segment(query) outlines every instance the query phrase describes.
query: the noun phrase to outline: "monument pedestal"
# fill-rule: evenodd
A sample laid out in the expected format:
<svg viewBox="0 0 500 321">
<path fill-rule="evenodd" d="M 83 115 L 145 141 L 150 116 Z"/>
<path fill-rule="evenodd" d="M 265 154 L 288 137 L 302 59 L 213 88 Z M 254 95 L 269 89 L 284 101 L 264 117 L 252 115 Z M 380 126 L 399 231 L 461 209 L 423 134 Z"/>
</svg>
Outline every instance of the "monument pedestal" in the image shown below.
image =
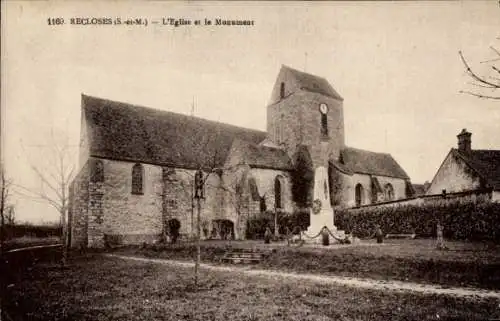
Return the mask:
<svg viewBox="0 0 500 321">
<path fill-rule="evenodd" d="M 319 213 L 315 214 L 311 211 L 310 225 L 307 230 L 302 233 L 302 238 L 306 243 L 313 244 L 323 244 L 323 238 L 320 233 L 323 229 L 325 227 L 334 235 L 339 238 L 345 238 L 345 232 L 338 230 L 334 224 L 333 219 L 333 209 L 322 209 Z M 339 242 L 329 234 L 329 242 L 331 245 Z"/>
<path fill-rule="evenodd" d="M 330 203 L 330 196 L 328 184 L 328 173 L 326 167 L 321 166 L 315 169 L 315 176 L 313 194 L 314 199 L 312 208 L 310 212 L 310 224 L 307 231 L 303 232 L 302 239 L 307 243 L 323 244 L 323 239 L 322 235 L 318 235 L 324 227 L 328 228 L 331 233 L 337 237 L 341 238 L 345 235 L 343 231 L 338 231 L 334 225 L 334 212 Z M 329 243 L 332 244 L 338 242 L 329 234 Z"/>
<path fill-rule="evenodd" d="M 322 229 L 325 225 L 330 231 L 335 232 L 336 228 L 333 223 L 333 209 L 322 209 L 319 213 L 315 214 L 311 209 L 310 217 L 311 215 L 310 221 L 310 225 L 306 231 L 307 235 L 312 236 L 317 235 Z"/>
</svg>

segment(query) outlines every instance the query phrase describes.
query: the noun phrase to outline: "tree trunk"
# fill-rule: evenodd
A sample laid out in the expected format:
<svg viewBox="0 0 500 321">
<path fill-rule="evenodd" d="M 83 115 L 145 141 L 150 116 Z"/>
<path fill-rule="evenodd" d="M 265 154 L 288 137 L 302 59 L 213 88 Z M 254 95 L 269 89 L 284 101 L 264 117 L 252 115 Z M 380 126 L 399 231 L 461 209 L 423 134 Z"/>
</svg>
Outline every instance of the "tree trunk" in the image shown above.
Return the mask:
<svg viewBox="0 0 500 321">
<path fill-rule="evenodd" d="M 67 243 L 67 230 L 65 212 L 63 209 L 61 212 L 61 225 L 62 231 L 61 235 L 62 249 L 61 264 L 63 268 L 66 264 L 68 248 Z"/>
</svg>

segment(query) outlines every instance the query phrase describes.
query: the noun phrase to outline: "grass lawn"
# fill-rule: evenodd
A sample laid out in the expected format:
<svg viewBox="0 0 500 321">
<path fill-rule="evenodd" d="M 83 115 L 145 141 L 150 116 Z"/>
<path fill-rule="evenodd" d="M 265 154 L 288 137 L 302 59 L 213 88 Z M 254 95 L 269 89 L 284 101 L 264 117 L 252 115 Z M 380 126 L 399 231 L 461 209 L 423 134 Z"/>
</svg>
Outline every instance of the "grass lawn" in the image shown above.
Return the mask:
<svg viewBox="0 0 500 321">
<path fill-rule="evenodd" d="M 156 264 L 126 261 L 114 258 L 106 258 L 93 253 L 71 259 L 68 267 L 64 270 L 54 263 L 37 264 L 29 270 L 17 270 L 8 283 L 3 309 L 5 320 L 222 320 L 436 320 L 483 320 L 500 317 L 500 302 L 496 300 L 463 299 L 440 296 L 371 291 L 290 281 L 243 275 L 244 274 L 201 271 L 201 289 L 195 292 L 192 286 L 192 269 L 177 268 Z"/>
<path fill-rule="evenodd" d="M 271 256 L 266 260 L 255 266 L 259 268 L 278 269 L 288 271 L 330 274 L 387 280 L 397 280 L 437 284 L 451 286 L 464 286 L 491 289 L 500 289 L 500 246 L 488 244 L 459 242 L 448 242 L 449 251 L 436 250 L 434 240 L 389 240 L 382 244 L 376 244 L 372 241 L 365 242 L 363 246 L 339 246 L 323 247 L 319 246 L 289 247 L 283 244 L 276 244 L 266 245 L 261 242 L 249 241 L 245 242 L 211 241 L 202 243 L 202 261 L 216 263 L 228 248 L 245 248 L 249 247 L 274 250 Z M 194 256 L 195 248 L 193 244 L 185 243 L 184 244 L 142 248 L 129 248 L 117 250 L 120 252 L 151 257 L 191 260 Z"/>
</svg>

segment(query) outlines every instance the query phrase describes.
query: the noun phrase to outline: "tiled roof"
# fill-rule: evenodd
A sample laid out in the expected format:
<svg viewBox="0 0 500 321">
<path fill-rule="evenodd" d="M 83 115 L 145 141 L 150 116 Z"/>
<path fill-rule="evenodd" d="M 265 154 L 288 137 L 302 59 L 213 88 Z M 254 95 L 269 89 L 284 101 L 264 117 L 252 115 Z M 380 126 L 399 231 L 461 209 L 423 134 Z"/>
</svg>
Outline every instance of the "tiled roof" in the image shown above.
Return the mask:
<svg viewBox="0 0 500 321">
<path fill-rule="evenodd" d="M 363 174 L 385 176 L 404 179 L 410 179 L 406 173 L 390 154 L 373 152 L 349 147 L 345 147 L 341 152 L 341 156 L 343 164 L 354 173 L 359 173 Z"/>
<path fill-rule="evenodd" d="M 343 164 L 341 162 L 334 160 L 330 159 L 332 160 L 329 160 L 329 163 L 333 166 L 338 170 L 343 173 L 351 176 L 352 174 L 353 176 L 353 172 Z"/>
<path fill-rule="evenodd" d="M 457 149 L 452 149 L 452 152 L 461 157 L 472 169 L 476 171 L 481 178 L 486 182 L 486 187 L 490 187 L 496 190 L 500 190 L 500 150 L 472 150 L 468 153 L 461 152 Z"/>
<path fill-rule="evenodd" d="M 234 141 L 233 146 L 239 150 L 240 157 L 239 162 L 246 164 L 252 167 L 286 170 L 292 170 L 293 166 L 292 162 L 287 153 L 283 149 L 266 146 L 261 144 L 259 145 L 239 139 Z"/>
<path fill-rule="evenodd" d="M 235 138 L 257 144 L 266 138 L 266 132 L 238 127 L 195 117 L 114 101 L 82 95 L 82 107 L 89 134 L 89 140 L 90 156 L 155 164 L 167 166 L 186 168 L 210 168 L 214 166 L 221 167 L 224 163 Z"/>
<path fill-rule="evenodd" d="M 338 99 L 343 100 L 343 99 L 334 89 L 326 79 L 318 76 L 307 73 L 291 68 L 287 66 L 282 67 L 286 69 L 292 74 L 300 88 L 306 91 L 318 93 Z"/>
</svg>

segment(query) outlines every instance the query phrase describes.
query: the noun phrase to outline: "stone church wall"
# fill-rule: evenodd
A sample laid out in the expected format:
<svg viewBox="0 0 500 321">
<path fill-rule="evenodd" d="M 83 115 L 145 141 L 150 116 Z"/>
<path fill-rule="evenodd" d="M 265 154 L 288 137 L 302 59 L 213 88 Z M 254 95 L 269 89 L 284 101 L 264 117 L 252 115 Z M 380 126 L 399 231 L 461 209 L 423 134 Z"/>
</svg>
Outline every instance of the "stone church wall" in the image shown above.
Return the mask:
<svg viewBox="0 0 500 321">
<path fill-rule="evenodd" d="M 144 164 L 143 191 L 143 195 L 135 195 L 131 193 L 132 187 L 132 167 L 136 163 L 110 160 L 102 160 L 104 171 L 104 180 L 102 190 L 102 221 L 100 228 L 103 234 L 116 236 L 120 239 L 120 243 L 131 243 L 150 242 L 159 238 L 162 232 L 162 172 L 161 167 L 152 165 Z M 91 243 L 91 237 L 89 234 L 89 243 Z M 93 242 L 97 242 L 97 237 Z M 95 203 L 99 204 L 98 199 Z"/>
<path fill-rule="evenodd" d="M 76 246 L 84 243 L 91 247 L 104 247 L 106 240 L 121 244 L 132 244 L 157 241 L 166 230 L 166 223 L 171 219 L 177 219 L 181 224 L 180 233 L 182 238 L 194 238 L 196 219 L 196 202 L 193 198 L 193 187 L 195 171 L 175 168 L 168 168 L 146 164 L 142 164 L 144 170 L 143 183 L 143 193 L 139 195 L 132 194 L 132 167 L 136 164 L 130 162 L 91 158 L 89 162 L 95 161 L 103 163 L 103 174 L 104 178 L 102 182 L 93 181 L 89 176 L 90 169 L 86 165 L 73 184 L 72 212 L 74 217 L 72 227 L 74 231 L 72 243 Z M 260 200 L 253 200 L 248 187 L 244 188 L 239 203 L 240 218 L 236 215 L 234 198 L 236 194 L 233 188 L 221 188 L 221 177 L 215 173 L 211 173 L 206 181 L 205 190 L 205 198 L 201 200 L 201 212 L 200 216 L 202 239 L 213 237 L 214 220 L 230 220 L 235 225 L 240 224 L 239 238 L 243 238 L 247 219 L 251 215 L 258 215 Z M 273 184 L 276 171 L 270 179 Z M 288 178 L 284 179 L 286 185 Z"/>
<path fill-rule="evenodd" d="M 215 219 L 223 219 L 230 220 L 234 225 L 234 237 L 237 239 L 244 239 L 245 233 L 246 223 L 250 215 L 251 204 L 252 200 L 249 189 L 248 183 L 250 168 L 246 165 L 239 165 L 231 170 L 225 171 L 219 181 L 220 185 L 219 192 L 221 206 L 215 214 Z"/>
<path fill-rule="evenodd" d="M 177 169 L 168 169 L 170 173 L 165 181 L 165 190 L 164 209 L 165 221 L 172 219 L 177 219 L 181 224 L 180 233 L 182 238 L 189 238 L 194 237 L 196 232 L 197 208 L 197 200 L 193 199 L 194 183 L 195 170 Z M 223 191 L 220 187 L 220 176 L 216 173 L 208 173 L 204 172 L 205 178 L 204 198 L 200 202 L 201 213 L 200 214 L 200 229 L 202 239 L 210 238 L 214 220 L 229 219 L 225 214 L 223 207 Z"/>
<path fill-rule="evenodd" d="M 194 224 L 196 217 L 193 198 L 193 183 L 195 172 L 194 170 L 187 170 L 181 169 L 167 168 L 168 173 L 164 178 L 164 190 L 165 192 L 163 198 L 163 219 L 165 223 L 171 219 L 177 219 L 181 223 L 179 232 L 182 238 L 188 238 L 194 236 Z"/>
<path fill-rule="evenodd" d="M 370 175 L 358 174 L 356 173 L 351 176 L 343 175 L 348 185 L 343 189 L 342 194 L 343 194 L 342 199 L 345 207 L 356 207 L 355 190 L 357 184 L 361 184 L 363 188 L 363 196 L 361 205 L 366 205 L 373 204 L 371 180 Z M 383 189 L 386 184 L 390 184 L 393 186 L 394 194 L 394 200 L 402 199 L 406 198 L 406 187 L 405 180 L 397 178 L 382 176 L 375 176 L 378 180 L 382 189 Z M 386 200 L 383 195 L 378 195 L 378 202 L 382 202 Z"/>
<path fill-rule="evenodd" d="M 394 192 L 394 196 L 393 200 L 396 200 L 403 199 L 407 198 L 406 191 L 406 184 L 405 180 L 397 178 L 382 176 L 376 176 L 382 188 L 387 184 L 391 184 L 393 187 Z M 378 201 L 386 201 L 385 197 L 382 199 Z"/>
<path fill-rule="evenodd" d="M 357 184 L 361 184 L 363 188 L 362 201 L 361 205 L 371 204 L 371 192 L 372 194 L 371 185 L 371 180 L 369 175 L 353 174 L 350 178 L 350 183 L 348 188 L 344 190 L 344 198 L 346 202 L 347 207 L 356 207 L 355 192 L 355 188 Z"/>
<path fill-rule="evenodd" d="M 289 173 L 284 171 L 268 169 L 252 168 L 250 174 L 255 180 L 257 184 L 258 190 L 260 196 L 265 198 L 266 206 L 267 210 L 274 211 L 275 205 L 275 193 L 274 186 L 276 177 L 281 176 L 284 187 L 282 192 L 283 198 L 283 211 L 285 212 L 292 213 L 294 209 L 294 205 L 292 200 L 291 181 L 291 177 Z"/>
<path fill-rule="evenodd" d="M 88 231 L 87 227 L 89 194 L 89 167 L 87 162 L 82 168 L 71 184 L 70 187 L 70 199 L 69 204 L 68 223 L 70 227 L 70 247 L 77 248 L 83 248 L 87 247 Z"/>
<path fill-rule="evenodd" d="M 289 173 L 277 170 L 268 169 L 252 168 L 242 165 L 233 171 L 225 172 L 218 183 L 221 184 L 219 190 L 221 193 L 218 199 L 221 205 L 216 204 L 212 204 L 212 214 L 207 213 L 208 216 L 204 216 L 207 220 L 214 219 L 225 219 L 233 222 L 235 230 L 235 237 L 238 239 L 244 239 L 247 222 L 250 218 L 258 217 L 261 213 L 261 203 L 260 198 L 263 197 L 265 201 L 267 210 L 273 211 L 275 203 L 274 186 L 275 179 L 278 175 L 283 185 L 283 211 L 292 213 L 293 206 Z M 259 195 L 253 195 L 251 189 L 250 180 L 255 180 L 255 184 Z M 210 228 L 213 226 L 207 222 Z"/>
</svg>

